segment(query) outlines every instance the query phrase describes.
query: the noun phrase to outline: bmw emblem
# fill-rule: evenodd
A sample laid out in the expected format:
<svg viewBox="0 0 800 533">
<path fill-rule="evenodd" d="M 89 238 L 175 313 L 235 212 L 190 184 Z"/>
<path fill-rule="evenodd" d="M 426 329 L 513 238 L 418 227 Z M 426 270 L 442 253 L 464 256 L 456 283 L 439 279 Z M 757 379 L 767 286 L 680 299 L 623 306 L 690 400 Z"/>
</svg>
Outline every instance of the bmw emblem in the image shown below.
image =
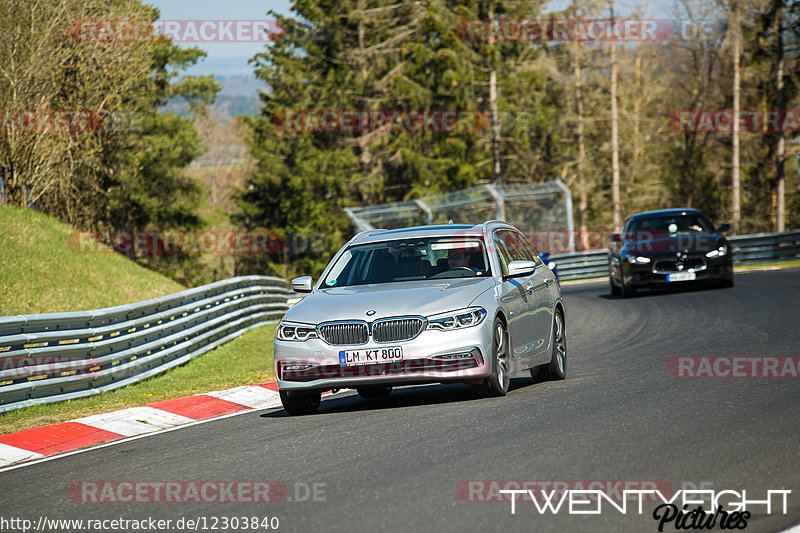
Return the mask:
<svg viewBox="0 0 800 533">
<path fill-rule="evenodd" d="M 367 316 L 372 316 L 377 312 L 373 309 L 369 310 L 366 313 Z"/>
</svg>

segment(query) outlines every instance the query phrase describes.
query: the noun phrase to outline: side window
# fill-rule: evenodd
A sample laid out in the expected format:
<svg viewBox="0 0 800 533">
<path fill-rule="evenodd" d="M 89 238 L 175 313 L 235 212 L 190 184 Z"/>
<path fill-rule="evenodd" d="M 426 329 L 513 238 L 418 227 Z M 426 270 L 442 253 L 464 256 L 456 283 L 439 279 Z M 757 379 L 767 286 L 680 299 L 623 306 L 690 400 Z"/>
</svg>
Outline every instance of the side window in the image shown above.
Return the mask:
<svg viewBox="0 0 800 533">
<path fill-rule="evenodd" d="M 510 252 L 509 251 L 499 232 L 495 232 L 493 239 L 493 244 L 496 250 L 501 266 L 501 274 L 505 276 L 508 274 L 508 264 L 512 261 Z"/>
<path fill-rule="evenodd" d="M 530 258 L 529 260 L 533 260 L 537 265 L 537 266 L 542 264 L 542 261 L 539 256 L 535 249 L 532 245 L 527 239 L 524 235 L 519 235 L 518 238 L 521 246 L 525 252 Z"/>
<path fill-rule="evenodd" d="M 499 232 L 503 241 L 504 241 L 509 252 L 512 260 L 527 260 L 532 261 L 533 259 L 532 255 L 529 255 L 523 246 L 519 235 L 514 232 L 505 230 Z"/>
</svg>

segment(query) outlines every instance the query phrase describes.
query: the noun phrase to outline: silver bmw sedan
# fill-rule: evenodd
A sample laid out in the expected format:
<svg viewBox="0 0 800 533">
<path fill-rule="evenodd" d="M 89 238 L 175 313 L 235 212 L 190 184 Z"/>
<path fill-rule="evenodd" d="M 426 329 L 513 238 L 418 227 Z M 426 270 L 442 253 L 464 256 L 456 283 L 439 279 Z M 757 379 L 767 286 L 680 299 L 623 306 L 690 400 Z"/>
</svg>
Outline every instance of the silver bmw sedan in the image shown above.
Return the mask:
<svg viewBox="0 0 800 533">
<path fill-rule="evenodd" d="M 471 384 L 480 397 L 507 395 L 511 373 L 528 370 L 535 379 L 565 379 L 567 360 L 564 305 L 558 280 L 521 232 L 506 222 L 491 221 L 476 225 L 440 225 L 391 230 L 371 230 L 357 234 L 336 253 L 315 285 L 308 275 L 291 281 L 294 292 L 309 294 L 289 311 L 277 327 L 274 344 L 274 369 L 284 410 L 293 415 L 313 414 L 319 408 L 322 392 L 352 387 L 364 398 L 387 397 L 394 386 L 458 382 Z"/>
</svg>

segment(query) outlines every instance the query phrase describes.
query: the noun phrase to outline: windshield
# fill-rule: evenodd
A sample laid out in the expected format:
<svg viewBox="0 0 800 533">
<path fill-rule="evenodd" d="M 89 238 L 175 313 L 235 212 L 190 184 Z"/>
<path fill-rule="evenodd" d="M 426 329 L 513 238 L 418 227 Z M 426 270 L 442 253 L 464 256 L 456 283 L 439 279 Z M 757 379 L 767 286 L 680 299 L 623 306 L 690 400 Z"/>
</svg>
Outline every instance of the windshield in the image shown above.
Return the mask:
<svg viewBox="0 0 800 533">
<path fill-rule="evenodd" d="M 681 233 L 714 233 L 714 227 L 711 223 L 704 215 L 695 213 L 685 213 L 687 214 L 665 215 L 637 218 L 629 223 L 626 233 L 626 238 L 630 238 L 637 234 L 651 233 L 653 237 L 657 237 L 671 235 Z"/>
<path fill-rule="evenodd" d="M 457 278 L 491 276 L 488 259 L 484 245 L 480 238 L 431 237 L 388 241 L 350 246 L 337 260 L 323 281 L 323 287 L 335 287 L 432 279 Z"/>
</svg>

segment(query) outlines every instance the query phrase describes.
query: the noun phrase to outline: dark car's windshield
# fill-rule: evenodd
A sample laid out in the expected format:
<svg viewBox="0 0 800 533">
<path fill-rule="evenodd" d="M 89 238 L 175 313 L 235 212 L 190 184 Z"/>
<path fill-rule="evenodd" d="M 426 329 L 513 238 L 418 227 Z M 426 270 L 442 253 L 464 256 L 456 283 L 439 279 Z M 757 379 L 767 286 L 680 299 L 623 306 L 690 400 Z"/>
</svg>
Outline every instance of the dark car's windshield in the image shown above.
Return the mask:
<svg viewBox="0 0 800 533">
<path fill-rule="evenodd" d="M 350 246 L 337 260 L 323 281 L 323 287 L 335 287 L 416 280 L 471 277 L 491 275 L 488 258 L 483 242 L 480 238 L 431 237 L 388 241 Z"/>
<path fill-rule="evenodd" d="M 696 213 L 688 213 L 684 214 L 664 215 L 656 215 L 644 217 L 638 217 L 631 221 L 626 230 L 626 238 L 632 238 L 632 236 L 649 232 L 655 237 L 660 236 L 672 235 L 680 233 L 712 233 L 716 230 L 713 225 L 704 215 Z"/>
</svg>

